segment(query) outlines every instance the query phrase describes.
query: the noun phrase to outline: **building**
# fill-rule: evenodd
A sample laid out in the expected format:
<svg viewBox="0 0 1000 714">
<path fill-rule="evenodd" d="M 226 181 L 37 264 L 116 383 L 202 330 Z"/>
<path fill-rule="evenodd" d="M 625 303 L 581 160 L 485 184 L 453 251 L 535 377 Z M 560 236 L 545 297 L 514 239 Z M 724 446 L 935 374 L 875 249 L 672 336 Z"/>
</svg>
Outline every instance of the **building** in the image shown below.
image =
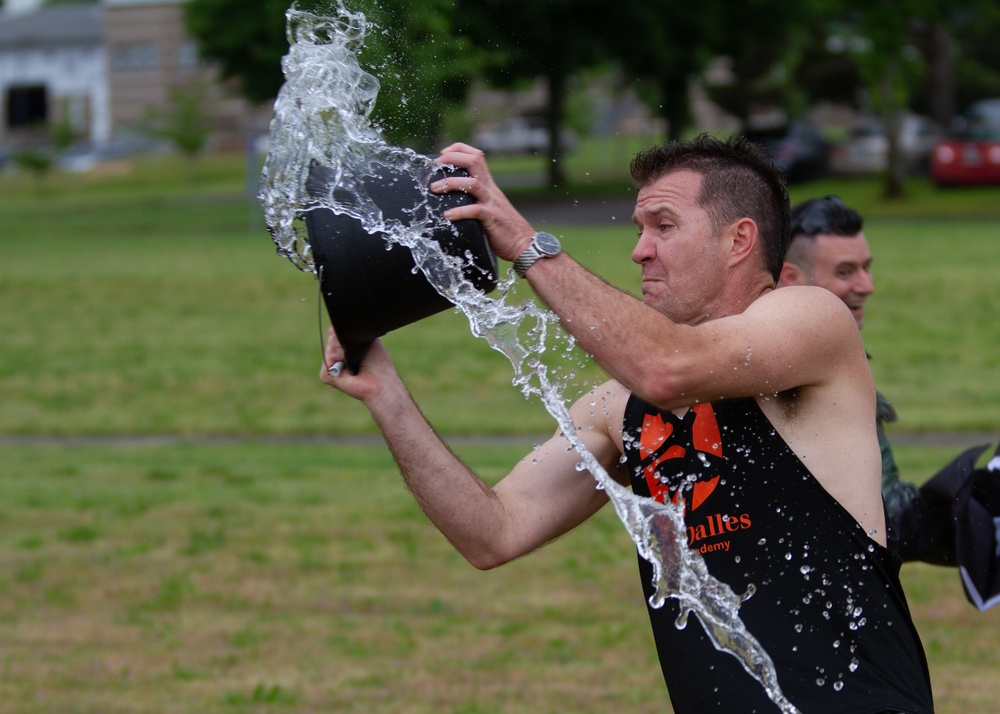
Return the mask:
<svg viewBox="0 0 1000 714">
<path fill-rule="evenodd" d="M 108 142 L 112 131 L 109 101 L 109 87 L 106 56 L 103 46 L 103 6 L 92 4 L 65 4 L 5 13 L 0 20 L 0 104 L 2 108 L 0 127 L 0 143 L 9 146 L 33 146 L 48 143 L 53 127 L 63 124 L 77 136 L 95 144 Z"/>
<path fill-rule="evenodd" d="M 216 68 L 200 59 L 196 42 L 186 32 L 183 15 L 184 0 L 102 0 L 106 10 L 104 43 L 107 51 L 112 129 L 118 134 L 140 127 L 154 114 L 182 97 L 199 102 L 211 121 L 212 128 L 211 145 L 217 149 L 232 149 L 242 145 L 256 113 L 260 113 L 240 97 L 235 87 L 221 82 Z"/>
<path fill-rule="evenodd" d="M 210 121 L 211 132 L 209 142 L 212 149 L 241 148 L 251 127 L 265 126 L 270 107 L 251 107 L 230 84 L 221 82 L 216 68 L 200 59 L 196 43 L 185 31 L 183 13 L 185 0 L 103 0 L 99 2 L 38 6 L 38 0 L 8 0 L 0 14 L 0 147 L 13 149 L 50 144 L 54 129 L 70 130 L 76 141 L 98 147 L 122 140 L 147 137 L 151 122 L 169 112 L 172 104 L 182 101 L 194 102 Z"/>
</svg>

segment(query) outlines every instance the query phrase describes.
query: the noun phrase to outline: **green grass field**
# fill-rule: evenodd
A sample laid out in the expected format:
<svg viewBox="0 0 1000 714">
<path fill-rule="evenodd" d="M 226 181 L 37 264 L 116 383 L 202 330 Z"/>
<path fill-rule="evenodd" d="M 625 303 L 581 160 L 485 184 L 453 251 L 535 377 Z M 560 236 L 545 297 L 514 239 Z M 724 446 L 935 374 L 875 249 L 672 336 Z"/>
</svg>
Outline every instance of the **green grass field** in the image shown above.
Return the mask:
<svg viewBox="0 0 1000 714">
<path fill-rule="evenodd" d="M 470 568 L 418 511 L 383 448 L 247 444 L 215 446 L 195 444 L 159 447 L 5 447 L 0 478 L 0 711 L 65 713 L 214 712 L 492 713 L 669 712 L 648 628 L 630 542 L 610 509 L 542 551 L 487 574 Z M 903 581 L 929 657 L 939 712 L 994 712 L 1000 700 L 995 674 L 1000 661 L 1000 611 L 979 614 L 966 603 L 954 570 L 907 564 Z M 503 447 L 463 447 L 458 452 L 492 481 L 531 444 L 527 442 Z M 907 447 L 900 454 L 905 470 L 919 473 L 943 461 L 949 450 Z"/>
<path fill-rule="evenodd" d="M 467 566 L 418 511 L 383 448 L 349 441 L 374 434 L 363 409 L 318 384 L 321 331 L 315 283 L 275 253 L 244 199 L 241 159 L 222 157 L 203 162 L 193 186 L 179 163 L 158 160 L 121 167 L 101 177 L 51 175 L 44 183 L 0 175 L 0 401 L 0 712 L 447 712 L 451 714 L 670 711 L 649 634 L 629 539 L 610 510 L 542 551 L 489 574 Z M 864 329 L 877 380 L 901 413 L 895 432 L 999 432 L 1000 297 L 993 274 L 1000 263 L 1000 189 L 938 192 L 917 181 L 902 204 L 881 204 L 873 181 L 797 186 L 792 199 L 835 191 L 867 212 L 878 287 Z M 505 361 L 469 334 L 464 318 L 448 311 L 386 338 L 401 371 L 439 431 L 454 435 L 513 435 L 512 442 L 458 441 L 457 451 L 490 481 L 554 426 L 540 406 L 520 397 Z M 931 665 L 939 713 L 995 711 L 1000 703 L 1000 612 L 977 613 L 966 603 L 955 570 L 907 564 L 903 578 Z M 630 227 L 559 228 L 570 250 L 618 286 L 634 285 Z M 958 451 L 957 447 L 911 446 L 896 447 L 904 476 L 920 482 Z M 569 392 L 601 376 L 583 369 Z"/>
</svg>

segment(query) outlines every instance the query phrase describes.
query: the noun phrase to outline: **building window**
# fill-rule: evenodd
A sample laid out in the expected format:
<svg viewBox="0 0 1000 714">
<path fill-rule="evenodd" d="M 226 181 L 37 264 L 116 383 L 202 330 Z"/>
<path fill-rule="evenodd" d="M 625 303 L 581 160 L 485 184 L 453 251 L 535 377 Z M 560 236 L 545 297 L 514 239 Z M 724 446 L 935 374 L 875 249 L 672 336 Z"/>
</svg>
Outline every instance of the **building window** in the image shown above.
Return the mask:
<svg viewBox="0 0 1000 714">
<path fill-rule="evenodd" d="M 44 125 L 48 122 L 48 98 L 45 86 L 17 86 L 8 88 L 6 101 L 7 115 L 7 127 L 12 128 L 21 128 Z"/>
<path fill-rule="evenodd" d="M 178 48 L 178 67 L 185 70 L 193 70 L 199 67 L 201 60 L 199 55 L 197 43 L 192 41 L 181 44 Z"/>
<path fill-rule="evenodd" d="M 114 70 L 123 72 L 157 70 L 160 66 L 160 50 L 155 44 L 147 43 L 130 43 L 115 45 L 112 50 L 112 66 Z"/>
</svg>

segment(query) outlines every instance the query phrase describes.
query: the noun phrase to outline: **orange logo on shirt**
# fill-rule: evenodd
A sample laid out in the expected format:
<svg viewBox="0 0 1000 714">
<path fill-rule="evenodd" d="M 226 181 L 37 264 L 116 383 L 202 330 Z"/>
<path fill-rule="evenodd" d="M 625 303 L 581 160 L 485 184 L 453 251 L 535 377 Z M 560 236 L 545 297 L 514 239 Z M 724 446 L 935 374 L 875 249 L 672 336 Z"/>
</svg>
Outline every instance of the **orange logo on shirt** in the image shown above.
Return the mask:
<svg viewBox="0 0 1000 714">
<path fill-rule="evenodd" d="M 657 472 L 665 462 L 678 459 L 682 461 L 671 469 L 684 473 L 692 473 L 698 476 L 689 492 L 682 496 L 687 500 L 687 513 L 697 509 L 715 489 L 720 479 L 714 460 L 722 457 L 722 445 L 720 432 L 712 405 L 705 402 L 694 407 L 681 419 L 664 420 L 662 414 L 645 414 L 640 435 L 641 462 L 644 476 L 653 499 L 664 502 L 670 490 L 669 485 Z M 678 491 L 670 497 L 676 502 L 682 495 L 683 491 Z M 695 452 L 689 454 L 689 446 Z"/>
</svg>

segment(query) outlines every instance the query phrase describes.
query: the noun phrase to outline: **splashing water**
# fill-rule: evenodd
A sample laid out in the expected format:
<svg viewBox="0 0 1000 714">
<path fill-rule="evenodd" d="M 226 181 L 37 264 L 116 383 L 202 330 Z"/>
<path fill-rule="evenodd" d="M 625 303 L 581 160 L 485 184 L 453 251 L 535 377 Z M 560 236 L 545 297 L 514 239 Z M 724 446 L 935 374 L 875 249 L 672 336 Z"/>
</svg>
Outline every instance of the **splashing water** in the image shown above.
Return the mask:
<svg viewBox="0 0 1000 714">
<path fill-rule="evenodd" d="M 286 79 L 277 99 L 270 129 L 270 147 L 262 174 L 260 198 L 276 250 L 303 271 L 317 273 L 302 216 L 307 211 L 322 207 L 359 220 L 366 231 L 410 248 L 417 266 L 440 293 L 453 302 L 469 320 L 471 331 L 509 359 L 514 371 L 513 383 L 528 397 L 538 396 L 581 458 L 581 468 L 588 470 L 606 493 L 642 556 L 653 565 L 655 591 L 649 603 L 658 608 L 669 597 L 680 601 L 677 628 L 683 628 L 693 611 L 717 649 L 735 656 L 785 714 L 798 712 L 779 689 L 772 661 L 737 616 L 741 602 L 753 594 L 753 586 L 741 597 L 710 575 L 699 553 L 687 547 L 683 505 L 664 504 L 634 494 L 611 478 L 576 433 L 562 389 L 566 369 L 572 377 L 575 340 L 559 327 L 557 316 L 530 301 L 511 303 L 512 275 L 499 285 L 498 299 L 486 296 L 464 278 L 461 259 L 445 254 L 437 242 L 422 237 L 452 224 L 426 208 L 428 168 L 435 162 L 408 149 L 389 146 L 372 127 L 369 118 L 379 91 L 379 81 L 361 68 L 357 56 L 371 27 L 362 13 L 351 13 L 339 3 L 334 16 L 319 16 L 291 7 L 286 14 L 290 49 L 282 63 Z M 373 163 L 383 165 L 421 185 L 425 203 L 409 211 L 410 221 L 387 220 L 364 190 L 362 167 Z M 305 189 L 310 168 L 315 162 L 330 169 L 334 178 L 327 193 L 318 197 Z M 559 347 L 557 365 L 547 364 L 541 357 L 554 347 Z"/>
</svg>

